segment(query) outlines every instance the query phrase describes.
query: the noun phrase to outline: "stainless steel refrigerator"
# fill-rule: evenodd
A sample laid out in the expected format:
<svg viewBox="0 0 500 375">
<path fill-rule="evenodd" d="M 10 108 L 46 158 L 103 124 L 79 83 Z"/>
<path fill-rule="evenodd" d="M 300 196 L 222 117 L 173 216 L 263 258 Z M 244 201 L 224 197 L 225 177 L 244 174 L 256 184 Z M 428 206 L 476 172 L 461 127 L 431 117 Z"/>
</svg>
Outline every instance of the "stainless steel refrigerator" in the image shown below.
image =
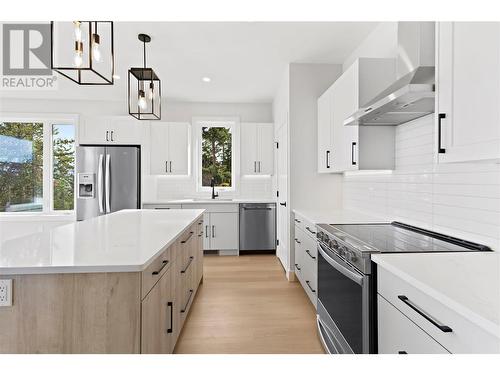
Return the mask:
<svg viewBox="0 0 500 375">
<path fill-rule="evenodd" d="M 82 146 L 76 148 L 77 194 L 77 220 L 82 220 L 125 209 L 133 209 L 140 208 L 140 148 L 132 146 Z"/>
</svg>

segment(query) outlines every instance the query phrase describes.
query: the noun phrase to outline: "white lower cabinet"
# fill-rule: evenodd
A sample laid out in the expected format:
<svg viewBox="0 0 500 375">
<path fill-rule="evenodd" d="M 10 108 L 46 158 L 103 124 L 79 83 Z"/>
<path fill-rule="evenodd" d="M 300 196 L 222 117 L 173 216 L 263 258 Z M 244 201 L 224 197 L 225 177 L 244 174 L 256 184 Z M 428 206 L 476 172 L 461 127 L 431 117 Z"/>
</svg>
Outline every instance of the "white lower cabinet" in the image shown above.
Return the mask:
<svg viewBox="0 0 500 375">
<path fill-rule="evenodd" d="M 315 234 L 315 228 L 314 224 L 309 222 L 305 219 L 295 214 L 294 221 L 295 221 L 294 248 L 295 260 L 294 264 L 295 268 L 295 274 L 305 291 L 314 306 L 317 306 L 317 244 Z"/>
<path fill-rule="evenodd" d="M 378 352 L 381 354 L 448 354 L 449 352 L 435 340 L 382 297 L 378 294 Z"/>
<path fill-rule="evenodd" d="M 500 352 L 500 339 L 489 331 L 480 326 L 461 312 L 456 311 L 412 284 L 384 268 L 379 266 L 377 270 L 377 290 L 379 297 L 378 320 L 379 353 L 391 353 L 395 350 L 404 351 L 406 347 L 414 352 L 427 353 L 436 353 L 437 350 L 441 350 L 436 343 L 448 352 L 468 354 L 475 353 L 480 354 Z M 389 307 L 383 303 L 389 303 Z M 399 328 L 394 326 L 400 324 Z"/>
</svg>

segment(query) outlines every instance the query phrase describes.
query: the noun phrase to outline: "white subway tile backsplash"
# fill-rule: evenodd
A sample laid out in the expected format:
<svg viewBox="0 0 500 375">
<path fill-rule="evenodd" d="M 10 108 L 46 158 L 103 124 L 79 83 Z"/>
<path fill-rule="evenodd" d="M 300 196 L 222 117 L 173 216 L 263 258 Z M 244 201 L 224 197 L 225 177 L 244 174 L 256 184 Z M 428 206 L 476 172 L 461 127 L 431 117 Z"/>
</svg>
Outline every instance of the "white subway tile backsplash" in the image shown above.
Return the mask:
<svg viewBox="0 0 500 375">
<path fill-rule="evenodd" d="M 396 127 L 396 167 L 392 174 L 365 174 L 361 175 L 351 174 L 343 178 L 343 201 L 345 209 L 354 209 L 384 217 L 390 220 L 397 220 L 447 234 L 486 244 L 495 250 L 500 251 L 500 164 L 480 163 L 434 164 L 434 119 L 432 115 Z"/>
</svg>

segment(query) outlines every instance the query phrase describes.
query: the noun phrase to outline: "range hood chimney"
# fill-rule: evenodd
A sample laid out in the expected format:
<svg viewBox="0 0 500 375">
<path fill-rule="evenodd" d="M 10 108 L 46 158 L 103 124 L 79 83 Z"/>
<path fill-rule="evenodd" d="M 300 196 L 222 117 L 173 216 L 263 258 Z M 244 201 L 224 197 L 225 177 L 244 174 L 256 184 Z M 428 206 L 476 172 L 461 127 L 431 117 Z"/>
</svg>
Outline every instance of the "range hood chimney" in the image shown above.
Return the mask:
<svg viewBox="0 0 500 375">
<path fill-rule="evenodd" d="M 434 112 L 435 104 L 435 22 L 398 22 L 398 31 L 397 80 L 368 103 L 344 121 L 344 125 L 352 125 L 373 126 L 380 125 L 385 126 L 402 124 Z"/>
</svg>

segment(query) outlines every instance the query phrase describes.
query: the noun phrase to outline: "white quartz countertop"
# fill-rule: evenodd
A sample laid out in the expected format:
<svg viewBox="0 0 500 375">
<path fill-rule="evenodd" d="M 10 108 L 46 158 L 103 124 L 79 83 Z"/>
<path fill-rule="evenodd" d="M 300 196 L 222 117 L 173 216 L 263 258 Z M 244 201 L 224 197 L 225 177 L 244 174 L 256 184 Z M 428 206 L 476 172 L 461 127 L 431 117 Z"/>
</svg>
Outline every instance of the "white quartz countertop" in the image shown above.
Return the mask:
<svg viewBox="0 0 500 375">
<path fill-rule="evenodd" d="M 392 221 L 385 218 L 370 215 L 352 210 L 321 210 L 299 209 L 294 209 L 293 212 L 303 217 L 314 224 L 356 224 L 363 223 L 367 224 L 374 223 L 386 223 Z"/>
<path fill-rule="evenodd" d="M 209 198 L 208 199 L 196 198 L 184 198 L 186 199 L 167 200 L 153 201 L 149 201 L 143 202 L 143 205 L 147 205 L 178 204 L 228 204 L 251 203 L 277 203 L 272 199 L 235 199 L 217 198 L 213 200 Z"/>
<path fill-rule="evenodd" d="M 461 315 L 478 326 L 500 338 L 500 253 L 494 252 L 472 252 L 470 253 L 432 253 L 410 254 L 380 254 L 372 255 L 372 260 L 381 267 L 394 274 Z"/>
<path fill-rule="evenodd" d="M 176 241 L 185 230 L 203 215 L 204 210 L 200 209 L 177 210 L 125 210 L 83 221 L 60 226 L 44 232 L 17 238 L 0 243 L 0 275 L 63 273 L 116 272 L 136 272 L 144 270 L 162 251 Z"/>
</svg>

